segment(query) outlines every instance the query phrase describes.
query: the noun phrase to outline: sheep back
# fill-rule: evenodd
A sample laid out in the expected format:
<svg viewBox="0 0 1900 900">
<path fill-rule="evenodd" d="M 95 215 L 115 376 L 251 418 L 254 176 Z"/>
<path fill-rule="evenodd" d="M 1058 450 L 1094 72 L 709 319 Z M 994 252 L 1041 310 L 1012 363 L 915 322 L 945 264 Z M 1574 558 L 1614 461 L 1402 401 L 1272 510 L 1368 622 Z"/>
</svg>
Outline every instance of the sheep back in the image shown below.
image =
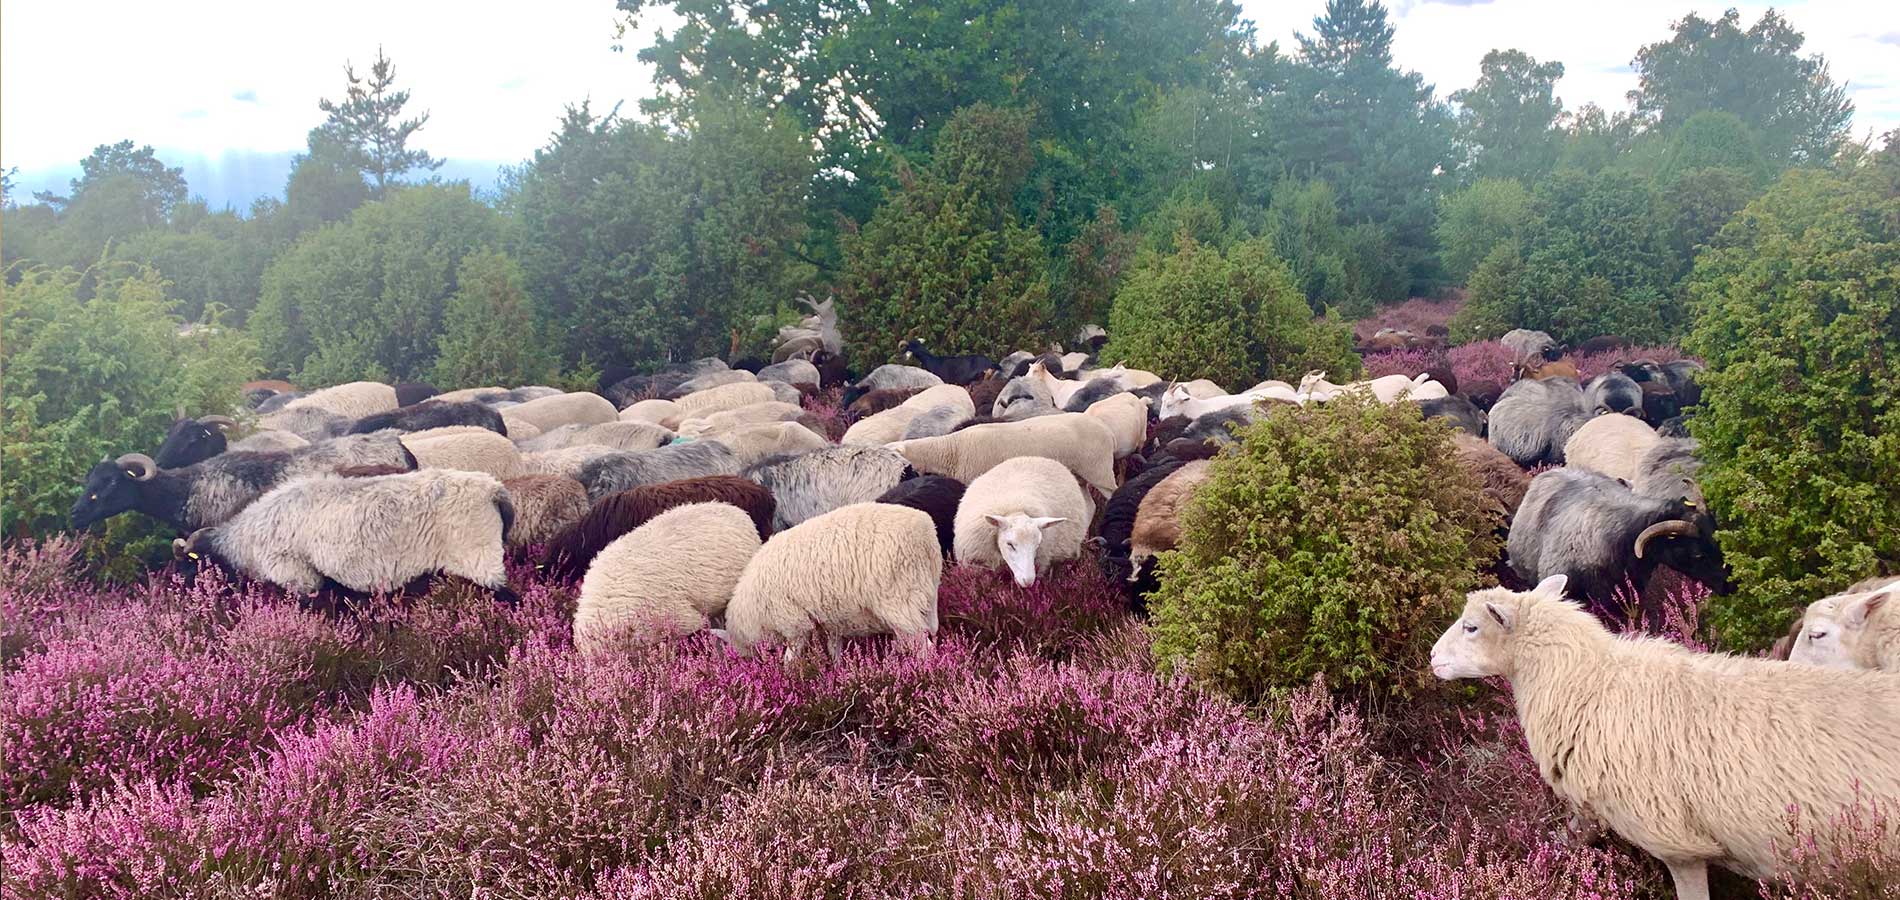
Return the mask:
<svg viewBox="0 0 1900 900">
<path fill-rule="evenodd" d="M 930 516 L 916 508 L 872 502 L 846 506 L 815 517 L 771 537 L 745 567 L 726 612 L 728 638 L 743 653 L 764 640 L 775 640 L 793 648 L 802 646 L 815 630 L 822 628 L 829 639 L 884 633 L 922 640 L 936 633 L 938 625 L 937 595 L 944 563 Z"/>
<path fill-rule="evenodd" d="M 872 501 L 916 471 L 903 457 L 888 448 L 838 446 L 791 456 L 765 460 L 745 471 L 746 476 L 771 491 L 777 505 L 774 515 L 774 530 L 782 530 L 843 506 Z"/>
<path fill-rule="evenodd" d="M 1114 457 L 1119 460 L 1138 452 L 1147 433 L 1149 407 L 1139 398 L 1132 394 L 1118 392 L 1088 405 L 1084 410 L 1085 414 L 1099 419 L 1108 427 L 1115 440 Z"/>
<path fill-rule="evenodd" d="M 700 440 L 716 441 L 729 447 L 737 457 L 740 467 L 749 467 L 771 457 L 800 453 L 831 447 L 830 442 L 804 425 L 791 421 L 774 421 L 735 426 L 701 435 Z"/>
<path fill-rule="evenodd" d="M 312 392 L 287 403 L 283 408 L 285 412 L 307 409 L 316 409 L 351 420 L 396 409 L 400 406 L 395 388 L 387 384 L 370 381 L 359 381 L 333 386 Z"/>
<path fill-rule="evenodd" d="M 1641 458 L 1662 439 L 1651 426 L 1636 418 L 1625 415 L 1597 415 L 1581 425 L 1564 444 L 1563 457 L 1567 466 L 1601 474 L 1633 485 L 1639 477 Z"/>
<path fill-rule="evenodd" d="M 581 583 L 573 625 L 576 648 L 583 653 L 597 653 L 628 632 L 645 639 L 689 634 L 705 628 L 709 618 L 723 613 L 747 564 L 763 543 L 747 513 L 729 504 L 712 501 L 686 504 L 662 512 L 607 545 L 589 564 Z"/>
<path fill-rule="evenodd" d="M 407 435 L 402 442 L 413 453 L 421 468 L 448 469 L 485 473 L 498 479 L 512 478 L 522 473 L 522 458 L 513 442 L 501 435 L 483 428 L 466 432 L 425 436 Z"/>
<path fill-rule="evenodd" d="M 777 397 L 770 386 L 754 382 L 737 382 L 714 387 L 685 395 L 673 401 L 675 405 L 675 413 L 659 423 L 671 427 L 676 427 L 686 419 L 703 418 L 712 414 L 753 404 L 772 401 Z"/>
<path fill-rule="evenodd" d="M 1520 506 L 1531 481 L 1531 476 L 1508 457 L 1481 438 L 1465 433 L 1452 435 L 1453 450 L 1459 464 L 1478 479 L 1486 496 L 1507 522 Z"/>
<path fill-rule="evenodd" d="M 507 544 L 512 547 L 520 547 L 543 542 L 576 522 L 589 511 L 589 502 L 583 487 L 572 478 L 552 475 L 530 475 L 508 479 L 502 482 L 512 498 L 515 509 L 515 521 L 507 536 Z"/>
<path fill-rule="evenodd" d="M 1059 413 L 1016 422 L 972 426 L 944 436 L 896 442 L 888 447 L 903 455 L 920 472 L 948 475 L 970 483 L 1002 461 L 1021 456 L 1042 456 L 1061 462 L 1105 497 L 1113 495 L 1116 485 L 1113 466 L 1114 436 L 1100 419 L 1079 413 Z"/>
<path fill-rule="evenodd" d="M 674 438 L 673 432 L 656 424 L 633 421 L 613 421 L 598 424 L 560 426 L 531 438 L 516 441 L 523 452 L 554 450 L 585 445 L 600 445 L 619 450 L 646 450 L 665 445 Z"/>
<path fill-rule="evenodd" d="M 712 475 L 737 475 L 742 469 L 737 456 L 730 448 L 716 441 L 694 441 L 673 444 L 647 451 L 620 451 L 589 459 L 576 477 L 587 489 L 592 500 L 645 484 L 653 484 Z"/>
<path fill-rule="evenodd" d="M 566 425 L 587 425 L 618 421 L 618 409 L 604 397 L 590 392 L 570 392 L 527 400 L 507 409 L 505 415 L 507 419 L 527 422 L 544 433 Z"/>
<path fill-rule="evenodd" d="M 953 550 L 955 519 L 958 508 L 966 490 L 965 484 L 953 478 L 937 475 L 923 475 L 903 481 L 878 497 L 876 502 L 893 504 L 918 509 L 930 515 L 936 528 L 941 552 L 948 558 Z"/>
<path fill-rule="evenodd" d="M 1126 556 L 1129 551 L 1129 543 L 1141 501 L 1154 487 L 1184 464 L 1183 460 L 1165 459 L 1153 464 L 1140 474 L 1130 479 L 1120 487 L 1105 505 L 1100 530 L 1108 556 Z"/>
<path fill-rule="evenodd" d="M 1140 500 L 1129 542 L 1129 559 L 1136 569 L 1151 555 L 1177 547 L 1181 537 L 1180 514 L 1192 497 L 1194 490 L 1211 476 L 1212 461 L 1196 460 L 1184 464 L 1164 478 Z"/>
<path fill-rule="evenodd" d="M 721 475 L 685 479 L 636 487 L 601 498 L 581 518 L 548 540 L 541 567 L 552 576 L 565 579 L 582 573 L 597 554 L 615 540 L 670 509 L 696 503 L 718 502 L 742 509 L 751 520 L 761 541 L 770 534 L 775 503 L 768 489 L 739 476 Z"/>
</svg>

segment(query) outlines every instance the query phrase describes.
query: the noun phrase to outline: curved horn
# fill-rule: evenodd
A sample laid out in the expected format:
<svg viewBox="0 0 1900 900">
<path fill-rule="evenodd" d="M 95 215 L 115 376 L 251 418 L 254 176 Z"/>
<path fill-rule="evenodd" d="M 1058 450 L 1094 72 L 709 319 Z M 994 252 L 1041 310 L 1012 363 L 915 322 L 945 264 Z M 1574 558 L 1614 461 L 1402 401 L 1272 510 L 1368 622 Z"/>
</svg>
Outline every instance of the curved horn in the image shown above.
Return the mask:
<svg viewBox="0 0 1900 900">
<path fill-rule="evenodd" d="M 158 468 L 153 458 L 141 453 L 128 453 L 117 458 L 115 464 L 126 470 L 131 477 L 139 481 L 148 481 L 154 477 Z"/>
<path fill-rule="evenodd" d="M 232 417 L 220 415 L 208 415 L 200 417 L 197 421 L 204 426 L 217 428 L 228 433 L 237 429 L 237 422 Z"/>
<path fill-rule="evenodd" d="M 1653 524 L 1642 531 L 1635 540 L 1634 551 L 1636 558 L 1640 559 L 1644 558 L 1647 543 L 1655 538 L 1694 535 L 1700 533 L 1696 523 L 1683 520 L 1669 520 Z"/>
</svg>

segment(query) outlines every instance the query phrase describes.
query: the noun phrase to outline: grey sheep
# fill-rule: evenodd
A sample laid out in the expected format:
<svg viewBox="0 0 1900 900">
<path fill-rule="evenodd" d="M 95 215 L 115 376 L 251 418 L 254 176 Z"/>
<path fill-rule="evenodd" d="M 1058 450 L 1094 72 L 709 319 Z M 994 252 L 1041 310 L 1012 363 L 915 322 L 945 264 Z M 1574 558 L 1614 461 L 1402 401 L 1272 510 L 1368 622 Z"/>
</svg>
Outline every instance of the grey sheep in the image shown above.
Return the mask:
<svg viewBox="0 0 1900 900">
<path fill-rule="evenodd" d="M 590 500 L 597 501 L 603 497 L 638 486 L 712 475 L 735 475 L 740 473 L 739 457 L 728 447 L 715 441 L 692 441 L 672 444 L 652 450 L 615 452 L 593 459 L 583 465 L 576 479 L 587 489 Z"/>
<path fill-rule="evenodd" d="M 744 476 L 770 490 L 776 503 L 772 530 L 780 531 L 846 505 L 874 501 L 916 471 L 895 451 L 877 446 L 840 446 L 765 460 L 747 470 Z"/>
<path fill-rule="evenodd" d="M 1590 381 L 1585 393 L 1594 410 L 1599 413 L 1619 413 L 1642 417 L 1644 398 L 1642 389 L 1633 379 L 1621 372 L 1613 371 L 1598 376 Z"/>
<path fill-rule="evenodd" d="M 995 400 L 990 415 L 997 419 L 1013 421 L 1034 416 L 1059 412 L 1052 394 L 1044 381 L 1024 376 L 1018 376 L 1010 379 Z"/>
<path fill-rule="evenodd" d="M 759 381 L 769 381 L 795 385 L 809 385 L 815 388 L 820 385 L 820 375 L 815 365 L 805 359 L 787 359 L 761 368 L 757 374 Z"/>
<path fill-rule="evenodd" d="M 1062 410 L 1069 412 L 1082 412 L 1095 402 L 1123 392 L 1124 388 L 1116 379 L 1104 377 L 1089 380 L 1063 404 Z"/>
<path fill-rule="evenodd" d="M 1543 380 L 1527 379 L 1517 381 L 1505 390 L 1489 413 L 1488 438 L 1492 444 L 1521 466 L 1562 462 L 1564 445 L 1572 435 L 1595 415 L 1594 409 L 1575 382 L 1560 378 Z"/>
<path fill-rule="evenodd" d="M 936 436 L 950 433 L 958 425 L 971 418 L 964 409 L 949 405 L 937 405 L 919 413 L 911 419 L 902 434 L 901 439 L 907 439 Z"/>
</svg>

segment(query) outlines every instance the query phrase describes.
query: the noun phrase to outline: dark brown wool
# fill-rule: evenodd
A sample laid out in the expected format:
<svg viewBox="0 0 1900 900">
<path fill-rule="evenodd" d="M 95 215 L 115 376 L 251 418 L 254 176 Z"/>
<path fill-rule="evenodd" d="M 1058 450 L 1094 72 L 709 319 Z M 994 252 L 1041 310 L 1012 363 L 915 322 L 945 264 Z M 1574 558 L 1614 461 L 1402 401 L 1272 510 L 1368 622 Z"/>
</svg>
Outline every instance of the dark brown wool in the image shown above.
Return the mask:
<svg viewBox="0 0 1900 900">
<path fill-rule="evenodd" d="M 921 475 L 901 482 L 877 498 L 877 502 L 905 506 L 923 511 L 930 515 L 936 528 L 942 550 L 947 559 L 951 553 L 954 540 L 954 521 L 956 512 L 966 488 L 964 483 L 954 478 L 938 475 Z"/>
<path fill-rule="evenodd" d="M 550 539 L 543 557 L 543 569 L 558 578 L 573 578 L 584 572 L 592 559 L 612 542 L 670 508 L 697 502 L 725 502 L 741 508 L 752 518 L 762 540 L 769 536 L 775 502 L 769 490 L 747 479 L 735 476 L 707 476 L 636 487 L 601 498 L 581 519 Z"/>
<path fill-rule="evenodd" d="M 922 388 L 915 389 L 887 389 L 871 391 L 856 400 L 847 408 L 848 412 L 861 419 L 898 406 L 905 400 L 921 392 Z"/>
<path fill-rule="evenodd" d="M 519 547 L 541 542 L 579 521 L 590 510 L 586 490 L 573 478 L 557 475 L 531 475 L 507 479 L 502 482 L 512 498 L 516 511 L 516 520 L 508 536 L 508 544 Z"/>
<path fill-rule="evenodd" d="M 997 398 L 1009 381 L 998 375 L 971 383 L 966 386 L 975 407 L 975 411 L 978 416 L 987 416 L 991 414 Z"/>
</svg>

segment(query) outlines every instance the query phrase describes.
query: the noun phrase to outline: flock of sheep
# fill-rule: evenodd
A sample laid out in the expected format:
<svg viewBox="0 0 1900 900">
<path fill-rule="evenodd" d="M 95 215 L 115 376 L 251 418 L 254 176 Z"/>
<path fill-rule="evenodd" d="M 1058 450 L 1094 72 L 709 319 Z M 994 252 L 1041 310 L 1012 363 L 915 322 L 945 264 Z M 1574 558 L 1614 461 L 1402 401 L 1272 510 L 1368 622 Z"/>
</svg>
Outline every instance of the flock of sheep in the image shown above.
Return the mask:
<svg viewBox="0 0 1900 900">
<path fill-rule="evenodd" d="M 845 638 L 882 633 L 927 653 L 938 626 L 937 593 L 946 559 L 1006 571 L 1021 586 L 1095 545 L 1137 609 L 1154 585 L 1153 556 L 1180 541 L 1179 514 L 1234 430 L 1273 404 L 1323 403 L 1351 392 L 1418 407 L 1454 427 L 1457 456 L 1510 524 L 1507 567 L 1532 591 L 1478 591 L 1433 654 L 1440 677 L 1509 677 L 1533 752 L 1557 792 L 1669 864 L 1682 897 L 1697 897 L 1704 862 L 1765 872 L 1764 841 L 1792 801 L 1835 810 L 1856 781 L 1875 796 L 1900 798 L 1900 678 L 1856 670 L 1900 667 L 1900 626 L 1887 602 L 1895 583 L 1868 583 L 1813 604 L 1792 643 L 1796 664 L 1694 654 L 1663 642 L 1620 640 L 1565 592 L 1608 615 L 1618 589 L 1666 565 L 1721 590 L 1727 581 L 1696 481 L 1696 450 L 1679 417 L 1697 402 L 1696 364 L 1636 361 L 1584 383 L 1541 332 L 1506 335 L 1521 377 L 1509 385 L 1460 385 L 1446 370 L 1338 385 L 1313 372 L 1296 384 L 1270 380 L 1233 393 L 1209 381 L 1176 382 L 1125 365 L 1097 366 L 1090 352 L 941 357 L 910 341 L 911 365 L 886 365 L 849 382 L 829 300 L 801 325 L 783 330 L 774 362 L 736 367 L 708 358 L 646 374 L 609 369 L 594 392 L 353 383 L 302 394 L 281 381 L 251 384 L 249 412 L 180 420 L 152 456 L 133 452 L 93 467 L 71 517 L 78 528 L 133 510 L 175 527 L 180 557 L 215 562 L 296 591 L 382 591 L 435 573 L 463 577 L 511 601 L 504 560 L 535 546 L 547 574 L 581 580 L 573 634 L 582 653 L 711 629 L 742 654 L 770 644 L 794 657 L 820 638 L 834 656 Z M 841 384 L 854 421 L 835 444 L 801 401 L 818 390 Z M 1091 327 L 1077 341 L 1098 350 L 1106 335 Z"/>
</svg>

